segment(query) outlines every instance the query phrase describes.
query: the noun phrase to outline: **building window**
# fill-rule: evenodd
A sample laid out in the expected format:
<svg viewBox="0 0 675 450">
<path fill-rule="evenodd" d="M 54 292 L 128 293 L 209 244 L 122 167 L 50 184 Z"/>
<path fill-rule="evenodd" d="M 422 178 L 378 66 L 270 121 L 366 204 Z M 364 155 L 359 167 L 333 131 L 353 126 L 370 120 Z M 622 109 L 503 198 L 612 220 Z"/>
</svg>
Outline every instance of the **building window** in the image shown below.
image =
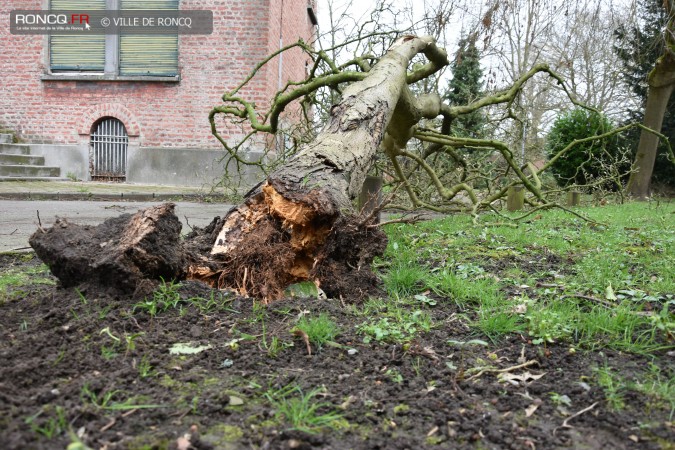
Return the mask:
<svg viewBox="0 0 675 450">
<path fill-rule="evenodd" d="M 165 35 L 136 35 L 124 32 L 118 35 L 65 35 L 51 34 L 49 42 L 50 69 L 52 73 L 76 72 L 91 73 L 102 73 L 107 75 L 173 77 L 178 76 L 178 38 L 177 34 Z M 50 10 L 179 10 L 179 0 L 50 0 Z"/>
</svg>

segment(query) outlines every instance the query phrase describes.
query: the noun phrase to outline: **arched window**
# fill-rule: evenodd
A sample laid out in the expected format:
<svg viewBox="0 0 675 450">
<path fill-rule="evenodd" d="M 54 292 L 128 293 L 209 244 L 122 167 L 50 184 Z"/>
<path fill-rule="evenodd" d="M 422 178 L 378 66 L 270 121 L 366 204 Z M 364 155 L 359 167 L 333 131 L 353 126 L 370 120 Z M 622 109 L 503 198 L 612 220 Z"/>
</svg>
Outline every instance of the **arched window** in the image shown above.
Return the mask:
<svg viewBox="0 0 675 450">
<path fill-rule="evenodd" d="M 93 127 L 90 142 L 90 156 L 91 176 L 92 180 L 113 181 L 124 181 L 126 176 L 126 165 L 128 144 L 129 140 L 125 126 L 120 120 L 110 117 L 106 117 L 96 122 Z"/>
</svg>

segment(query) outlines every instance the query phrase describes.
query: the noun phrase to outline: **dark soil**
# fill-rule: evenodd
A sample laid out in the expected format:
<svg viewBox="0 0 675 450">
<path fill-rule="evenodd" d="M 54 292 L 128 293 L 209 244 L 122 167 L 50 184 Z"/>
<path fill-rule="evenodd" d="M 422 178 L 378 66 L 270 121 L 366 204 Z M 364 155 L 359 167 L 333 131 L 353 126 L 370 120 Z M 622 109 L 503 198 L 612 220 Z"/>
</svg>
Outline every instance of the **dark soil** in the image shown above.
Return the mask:
<svg viewBox="0 0 675 450">
<path fill-rule="evenodd" d="M 675 436 L 668 410 L 645 401 L 645 397 L 624 392 L 624 409 L 614 410 L 596 381 L 595 367 L 619 367 L 625 377 L 655 361 L 672 369 L 672 357 L 665 354 L 647 357 L 609 352 L 570 352 L 568 346 L 535 346 L 517 334 L 491 345 L 450 345 L 447 340 L 464 341 L 483 337 L 470 334 L 453 302 L 443 299 L 426 308 L 437 326 L 410 342 L 365 344 L 355 328 L 366 319 L 340 300 L 288 299 L 263 307 L 246 298 L 228 297 L 197 282 L 186 282 L 179 290 L 182 301 L 152 317 L 130 297 L 97 290 L 92 283 L 81 293 L 72 288 L 37 284 L 10 289 L 0 301 L 0 447 L 10 449 L 64 449 L 79 436 L 84 445 L 97 449 L 149 449 L 178 448 L 187 441 L 195 449 L 285 448 L 370 449 L 468 448 L 513 449 L 584 448 L 593 449 L 672 448 Z M 278 415 L 266 395 L 288 386 L 298 386 L 305 394 L 319 387 L 317 414 L 336 411 L 343 417 L 329 426 L 308 431 L 296 430 Z M 299 314 L 327 313 L 338 325 L 342 333 L 335 339 L 338 345 L 313 346 L 310 357 L 302 338 L 291 333 Z M 543 375 L 539 380 L 513 383 L 501 382 L 493 371 L 477 376 L 476 367 L 510 368 L 525 360 L 537 363 L 508 373 Z M 39 267 L 39 260 L 16 256 L 0 256 L 0 265 L 21 268 Z M 169 350 L 174 344 L 187 342 L 212 346 L 194 355 L 174 355 Z M 220 306 L 197 308 L 190 298 L 214 299 Z M 567 395 L 572 405 L 556 405 L 551 394 Z M 540 405 L 529 417 L 525 411 L 535 403 Z M 123 336 L 137 336 L 129 347 Z"/>
</svg>

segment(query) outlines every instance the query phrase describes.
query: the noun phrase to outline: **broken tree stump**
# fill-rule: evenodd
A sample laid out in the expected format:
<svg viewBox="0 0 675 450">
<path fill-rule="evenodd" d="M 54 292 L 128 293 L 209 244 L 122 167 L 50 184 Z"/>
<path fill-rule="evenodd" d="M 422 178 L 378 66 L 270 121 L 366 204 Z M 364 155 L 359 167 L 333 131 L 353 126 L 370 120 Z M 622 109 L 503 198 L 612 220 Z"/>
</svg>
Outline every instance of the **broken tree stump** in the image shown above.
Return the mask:
<svg viewBox="0 0 675 450">
<path fill-rule="evenodd" d="M 571 207 L 575 206 L 579 206 L 581 197 L 581 192 L 575 191 L 568 191 L 567 194 L 567 206 Z"/>
<path fill-rule="evenodd" d="M 29 238 L 29 243 L 39 257 L 59 280 L 64 287 L 73 287 L 91 283 L 110 288 L 121 293 L 134 293 L 143 280 L 178 279 L 184 275 L 185 258 L 181 243 L 181 223 L 174 213 L 175 204 L 167 203 L 140 211 L 133 215 L 125 214 L 108 220 L 97 226 L 72 224 L 64 219 L 57 219 L 51 228 L 38 230 Z"/>
</svg>

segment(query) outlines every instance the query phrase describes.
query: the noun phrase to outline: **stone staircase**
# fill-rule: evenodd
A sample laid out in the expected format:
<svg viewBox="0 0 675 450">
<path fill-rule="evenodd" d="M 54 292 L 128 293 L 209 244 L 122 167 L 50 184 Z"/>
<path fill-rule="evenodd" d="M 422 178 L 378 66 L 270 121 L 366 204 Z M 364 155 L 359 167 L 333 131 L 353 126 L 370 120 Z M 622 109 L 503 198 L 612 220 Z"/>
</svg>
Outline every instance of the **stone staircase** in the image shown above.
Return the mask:
<svg viewBox="0 0 675 450">
<path fill-rule="evenodd" d="M 41 180 L 50 181 L 61 181 L 66 179 L 61 177 L 61 169 L 58 167 L 51 167 L 45 166 L 45 160 L 43 156 L 37 155 L 31 155 L 31 144 L 12 144 L 13 138 L 11 134 L 0 134 L 0 181 L 17 181 L 21 180 L 32 181 L 37 181 Z"/>
</svg>

